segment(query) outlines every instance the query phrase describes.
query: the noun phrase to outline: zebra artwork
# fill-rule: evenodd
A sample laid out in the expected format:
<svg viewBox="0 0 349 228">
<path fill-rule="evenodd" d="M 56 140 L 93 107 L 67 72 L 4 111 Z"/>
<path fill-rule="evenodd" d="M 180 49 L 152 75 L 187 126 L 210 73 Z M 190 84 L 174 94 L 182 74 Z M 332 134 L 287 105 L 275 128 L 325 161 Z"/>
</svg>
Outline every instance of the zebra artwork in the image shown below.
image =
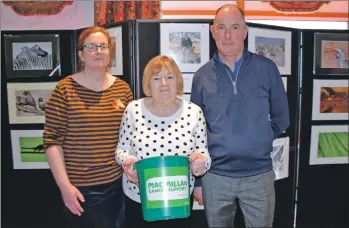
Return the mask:
<svg viewBox="0 0 349 228">
<path fill-rule="evenodd" d="M 14 55 L 13 64 L 13 70 L 46 70 L 53 69 L 52 52 L 52 46 L 51 42 L 42 42 L 38 43 L 25 43 L 25 45 L 22 43 L 13 43 L 13 57 Z"/>
</svg>

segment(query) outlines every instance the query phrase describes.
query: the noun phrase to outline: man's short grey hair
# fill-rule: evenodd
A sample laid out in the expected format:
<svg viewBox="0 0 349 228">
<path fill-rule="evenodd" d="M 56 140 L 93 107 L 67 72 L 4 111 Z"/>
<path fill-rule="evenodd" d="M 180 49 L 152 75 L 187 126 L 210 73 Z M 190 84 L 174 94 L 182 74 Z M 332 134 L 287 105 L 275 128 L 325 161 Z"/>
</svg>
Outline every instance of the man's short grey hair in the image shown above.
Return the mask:
<svg viewBox="0 0 349 228">
<path fill-rule="evenodd" d="M 217 9 L 215 13 L 215 19 L 220 10 L 228 6 L 230 6 L 234 7 L 238 9 L 241 15 L 241 17 L 243 21 L 244 24 L 246 24 L 245 15 L 244 10 L 242 9 L 238 6 L 234 4 L 226 4 L 222 6 Z"/>
</svg>

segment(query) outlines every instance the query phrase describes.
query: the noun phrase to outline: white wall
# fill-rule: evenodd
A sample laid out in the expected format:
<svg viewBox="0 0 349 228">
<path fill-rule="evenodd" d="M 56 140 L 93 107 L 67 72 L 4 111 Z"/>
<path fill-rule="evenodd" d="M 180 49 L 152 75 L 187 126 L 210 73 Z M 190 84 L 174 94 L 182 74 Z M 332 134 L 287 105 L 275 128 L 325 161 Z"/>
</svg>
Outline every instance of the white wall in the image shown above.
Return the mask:
<svg viewBox="0 0 349 228">
<path fill-rule="evenodd" d="M 94 23 L 94 5 L 93 1 L 81 1 L 75 0 L 72 5 L 65 6 L 63 10 L 59 14 L 50 16 L 24 16 L 20 15 L 13 11 L 11 7 L 7 6 L 0 2 L 0 26 L 1 30 L 62 30 L 77 29 L 92 26 Z"/>
</svg>

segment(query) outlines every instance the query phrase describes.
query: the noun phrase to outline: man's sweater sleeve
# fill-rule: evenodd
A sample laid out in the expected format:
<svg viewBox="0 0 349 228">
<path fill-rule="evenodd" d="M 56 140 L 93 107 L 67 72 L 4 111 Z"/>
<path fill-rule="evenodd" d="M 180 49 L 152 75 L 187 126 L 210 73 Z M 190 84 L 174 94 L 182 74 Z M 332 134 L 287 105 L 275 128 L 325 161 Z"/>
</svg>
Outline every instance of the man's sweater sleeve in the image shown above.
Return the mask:
<svg viewBox="0 0 349 228">
<path fill-rule="evenodd" d="M 272 82 L 270 90 L 269 98 L 270 110 L 270 117 L 272 129 L 274 133 L 274 138 L 278 137 L 281 134 L 288 128 L 290 123 L 289 116 L 289 112 L 288 101 L 284 86 L 279 72 L 275 64 L 275 68 L 271 70 L 272 78 Z"/>
</svg>

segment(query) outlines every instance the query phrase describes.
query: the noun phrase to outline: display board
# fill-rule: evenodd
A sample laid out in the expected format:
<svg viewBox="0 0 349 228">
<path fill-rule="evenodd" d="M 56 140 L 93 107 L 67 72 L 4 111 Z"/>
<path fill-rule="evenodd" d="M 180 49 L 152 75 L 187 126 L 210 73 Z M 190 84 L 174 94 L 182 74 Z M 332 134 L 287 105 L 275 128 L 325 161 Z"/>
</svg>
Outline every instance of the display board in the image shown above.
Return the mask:
<svg viewBox="0 0 349 228">
<path fill-rule="evenodd" d="M 348 176 L 349 170 L 348 159 L 348 83 L 349 79 L 348 72 L 348 56 L 348 31 L 328 30 L 319 31 L 309 30 L 302 30 L 302 50 L 301 66 L 302 80 L 302 94 L 299 163 L 299 175 L 296 228 L 307 228 L 311 227 L 322 228 L 332 227 L 336 228 L 349 227 L 348 207 L 349 197 L 349 187 Z"/>
</svg>

